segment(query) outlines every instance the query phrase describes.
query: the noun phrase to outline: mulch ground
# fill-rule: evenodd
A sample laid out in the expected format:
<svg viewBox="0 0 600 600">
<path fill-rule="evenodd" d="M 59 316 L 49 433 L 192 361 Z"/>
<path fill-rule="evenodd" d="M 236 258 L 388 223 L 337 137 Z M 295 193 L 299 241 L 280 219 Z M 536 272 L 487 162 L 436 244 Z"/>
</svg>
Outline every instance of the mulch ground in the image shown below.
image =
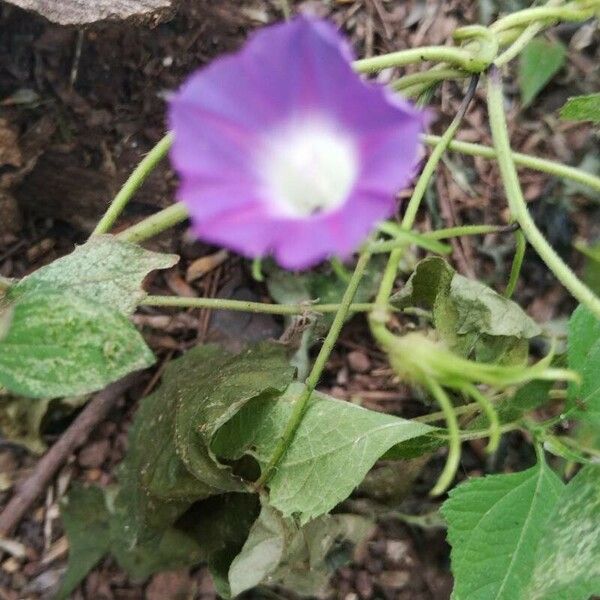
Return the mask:
<svg viewBox="0 0 600 600">
<path fill-rule="evenodd" d="M 282 17 L 276 1 L 192 0 L 181 3 L 172 18 L 162 23 L 99 24 L 82 29 L 61 27 L 0 2 L 0 275 L 20 277 L 72 250 L 75 244 L 83 242 L 126 176 L 164 132 L 165 98 L 192 70 L 242 43 L 249 31 Z M 201 311 L 175 313 L 145 308 L 134 317 L 158 357 L 158 370 L 132 389 L 67 464 L 15 532 L 16 550 L 0 552 L 0 600 L 49 599 L 66 566 L 68 545 L 61 526 L 58 501 L 73 480 L 109 485 L 127 446 L 127 430 L 138 400 L 157 384 L 163 364 L 191 346 L 210 340 L 233 346 L 282 334 L 282 323 L 274 317 Z M 437 507 L 426 495 L 444 462 L 442 455 L 428 462 L 399 464 L 390 479 L 372 477 L 370 493 L 384 513 L 373 538 L 357 552 L 354 563 L 338 570 L 333 578 L 331 598 L 347 600 L 389 599 L 442 600 L 450 596 L 449 551 L 441 529 L 421 529 L 404 523 L 385 510 L 424 514 Z M 309 0 L 294 7 L 334 19 L 353 39 L 359 55 L 365 56 L 423 44 L 443 44 L 458 25 L 479 22 L 478 3 L 465 0 L 438 1 L 396 0 Z M 588 127 L 557 121 L 555 110 L 571 95 L 598 90 L 600 48 L 568 25 L 552 33 L 580 49 L 531 110 L 519 112 L 517 77 L 509 78 L 507 110 L 515 149 L 576 164 L 597 152 L 597 140 Z M 397 384 L 381 353 L 371 341 L 363 317 L 356 317 L 347 327 L 329 364 L 322 388 L 340 398 L 360 402 L 369 408 L 410 416 L 427 409 L 412 391 Z M 251 279 L 245 262 L 189 239 L 182 226 L 153 240 L 148 247 L 179 253 L 183 259 L 177 267 L 146 282 L 153 293 L 265 300 L 266 290 Z M 450 155 L 435 178 L 420 225 L 424 229 L 468 223 L 506 223 L 507 214 L 497 171 L 488 161 Z M 571 245 L 577 237 L 590 239 L 600 234 L 599 210 L 582 195 L 566 196 L 563 184 L 539 173 L 523 172 L 523 188 L 539 223 L 557 249 L 575 266 L 582 266 Z M 161 574 L 142 584 L 132 582 L 107 558 L 89 576 L 72 598 L 88 600 L 217 598 L 207 570 Z M 490 235 L 483 239 L 465 238 L 453 244 L 453 260 L 459 271 L 498 286 L 506 279 L 512 251 L 511 241 Z M 529 255 L 516 298 L 538 321 L 561 320 L 574 305 L 535 257 Z M 521 469 L 533 459 L 519 435 L 507 436 L 493 465 L 487 462 L 480 443 L 465 446 L 461 473 L 468 477 L 492 469 Z M 118 224 L 121 229 L 173 201 L 174 177 L 166 162 L 151 176 Z M 9 499 L 18 480 L 28 475 L 37 456 L 0 439 L 0 505 Z M 440 133 L 454 114 L 464 91 L 463 84 L 445 83 L 432 102 L 437 117 L 430 128 Z M 470 110 L 458 138 L 490 144 L 483 96 L 478 95 Z M 44 424 L 44 441 L 51 446 L 72 419 L 68 414 Z M 188 270 L 198 269 L 199 258 L 204 259 L 200 277 L 190 282 Z M 265 598 L 267 592 L 251 592 L 246 597 Z M 291 597 L 282 591 L 271 597 Z"/>
</svg>

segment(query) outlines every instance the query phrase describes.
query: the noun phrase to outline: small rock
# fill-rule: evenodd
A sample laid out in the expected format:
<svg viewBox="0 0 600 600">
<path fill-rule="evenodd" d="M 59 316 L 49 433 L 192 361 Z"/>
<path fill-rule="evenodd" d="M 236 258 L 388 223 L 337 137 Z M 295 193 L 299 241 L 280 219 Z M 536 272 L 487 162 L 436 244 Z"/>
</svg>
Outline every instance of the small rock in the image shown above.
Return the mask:
<svg viewBox="0 0 600 600">
<path fill-rule="evenodd" d="M 378 577 L 380 584 L 384 587 L 399 590 L 407 586 L 410 580 L 410 573 L 406 571 L 384 571 Z"/>
<path fill-rule="evenodd" d="M 373 595 L 373 587 L 370 574 L 366 571 L 359 571 L 356 576 L 355 587 L 359 595 L 362 600 L 369 600 Z"/>
<path fill-rule="evenodd" d="M 190 597 L 193 593 L 192 589 L 195 585 L 186 571 L 178 571 L 174 572 L 165 572 L 154 575 L 145 591 L 145 600 L 184 600 Z"/>
<path fill-rule="evenodd" d="M 98 468 L 91 468 L 93 469 L 86 470 L 84 473 L 84 479 L 88 482 L 97 482 L 101 479 L 103 472 Z"/>
<path fill-rule="evenodd" d="M 354 372 L 363 373 L 370 371 L 371 367 L 371 363 L 369 357 L 364 353 L 360 351 L 351 351 L 347 356 L 348 362 L 351 368 Z"/>
<path fill-rule="evenodd" d="M 79 454 L 78 461 L 79 465 L 84 468 L 98 468 L 103 464 L 107 457 L 110 450 L 110 444 L 108 440 L 99 440 L 90 444 L 83 448 Z"/>
<path fill-rule="evenodd" d="M 388 559 L 398 564 L 407 554 L 409 550 L 408 544 L 406 542 L 399 540 L 388 540 L 386 543 L 386 555 Z"/>
</svg>

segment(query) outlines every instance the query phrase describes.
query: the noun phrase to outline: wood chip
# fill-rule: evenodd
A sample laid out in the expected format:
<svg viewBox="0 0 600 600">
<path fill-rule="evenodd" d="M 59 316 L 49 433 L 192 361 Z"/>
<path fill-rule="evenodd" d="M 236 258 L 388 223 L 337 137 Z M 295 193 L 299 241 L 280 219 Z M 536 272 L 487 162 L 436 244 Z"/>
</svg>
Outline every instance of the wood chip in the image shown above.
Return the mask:
<svg viewBox="0 0 600 600">
<path fill-rule="evenodd" d="M 171 8 L 172 0 L 35 0 L 7 0 L 11 3 L 21 8 L 34 11 L 53 22 L 65 25 L 79 25 L 108 20 L 122 20 L 154 13 Z"/>
<path fill-rule="evenodd" d="M 69 548 L 69 544 L 66 536 L 62 536 L 62 537 L 52 544 L 49 549 L 42 558 L 41 563 L 42 565 L 46 565 L 51 563 L 60 558 L 66 554 Z"/>
<path fill-rule="evenodd" d="M 0 536 L 0 550 L 9 554 L 13 557 L 17 559 L 22 559 L 26 558 L 28 554 L 26 546 L 16 540 L 12 539 L 2 538 Z"/>
<path fill-rule="evenodd" d="M 199 279 L 225 262 L 229 255 L 228 250 L 222 250 L 210 255 L 204 256 L 192 262 L 188 268 L 186 274 L 186 281 L 190 283 Z"/>
<path fill-rule="evenodd" d="M 13 557 L 11 557 L 2 564 L 2 570 L 9 574 L 13 574 L 20 570 L 21 566 L 19 561 Z"/>
</svg>

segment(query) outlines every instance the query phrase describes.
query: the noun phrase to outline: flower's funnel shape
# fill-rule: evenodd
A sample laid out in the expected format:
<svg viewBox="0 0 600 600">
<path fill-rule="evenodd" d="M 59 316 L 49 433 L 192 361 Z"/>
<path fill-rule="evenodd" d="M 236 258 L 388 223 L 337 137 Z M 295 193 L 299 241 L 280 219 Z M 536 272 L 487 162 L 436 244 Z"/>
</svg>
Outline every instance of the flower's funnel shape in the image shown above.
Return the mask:
<svg viewBox="0 0 600 600">
<path fill-rule="evenodd" d="M 351 48 L 329 23 L 302 17 L 288 23 L 273 25 L 255 34 L 240 52 L 222 58 L 192 75 L 170 102 L 170 125 L 175 135 L 171 158 L 181 178 L 179 197 L 187 205 L 196 235 L 206 241 L 227 247 L 253 258 L 272 254 L 280 265 L 292 269 L 307 268 L 330 256 L 347 257 L 363 242 L 376 223 L 393 214 L 395 194 L 409 183 L 419 159 L 419 138 L 424 122 L 423 113 L 382 86 L 362 80 L 353 70 Z"/>
</svg>

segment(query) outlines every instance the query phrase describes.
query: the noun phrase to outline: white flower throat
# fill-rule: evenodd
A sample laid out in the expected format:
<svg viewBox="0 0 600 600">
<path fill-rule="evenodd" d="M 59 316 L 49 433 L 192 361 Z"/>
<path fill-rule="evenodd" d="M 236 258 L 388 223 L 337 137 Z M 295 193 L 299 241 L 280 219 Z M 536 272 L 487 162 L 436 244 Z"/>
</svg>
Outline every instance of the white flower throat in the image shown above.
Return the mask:
<svg viewBox="0 0 600 600">
<path fill-rule="evenodd" d="M 321 120 L 312 119 L 299 121 L 277 129 L 268 134 L 264 148 L 259 154 L 258 173 L 265 187 L 266 194 L 278 212 L 285 216 L 301 218 L 322 212 L 330 212 L 343 205 L 355 183 L 358 173 L 357 151 L 351 139 L 337 128 Z"/>
</svg>

